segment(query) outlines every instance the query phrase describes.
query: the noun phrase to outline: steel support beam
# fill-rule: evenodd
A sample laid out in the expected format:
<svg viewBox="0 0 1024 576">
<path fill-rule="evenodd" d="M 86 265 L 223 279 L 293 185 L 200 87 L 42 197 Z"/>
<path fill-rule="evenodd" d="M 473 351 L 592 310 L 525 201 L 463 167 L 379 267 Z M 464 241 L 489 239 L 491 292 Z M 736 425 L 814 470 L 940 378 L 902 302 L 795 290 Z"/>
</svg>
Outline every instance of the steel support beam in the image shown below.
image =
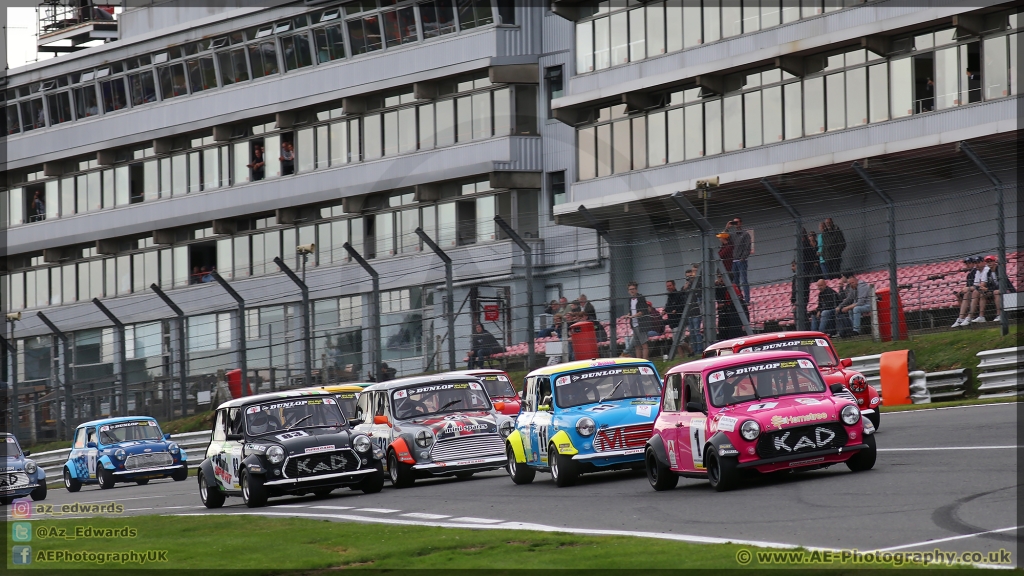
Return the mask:
<svg viewBox="0 0 1024 576">
<path fill-rule="evenodd" d="M 239 353 L 239 359 L 241 374 L 241 387 L 240 394 L 242 397 L 246 396 L 246 391 L 248 387 L 246 335 L 245 301 L 221 276 L 218 272 L 212 270 L 211 275 L 221 286 L 236 302 L 237 306 L 239 337 L 238 343 Z"/>
<path fill-rule="evenodd" d="M 9 329 L 7 343 L 7 347 L 10 354 L 9 371 L 10 369 L 10 400 L 11 412 L 10 433 L 16 437 L 18 436 L 19 416 L 19 409 L 17 379 L 18 379 L 17 366 L 17 344 L 15 338 L 14 326 L 15 321 L 8 319 Z"/>
<path fill-rule="evenodd" d="M 527 361 L 529 370 L 534 369 L 535 351 L 534 294 L 533 269 L 533 262 L 532 249 L 512 228 L 500 215 L 494 215 L 494 221 L 520 248 L 524 254 L 526 267 L 527 301 L 527 310 L 528 350 Z"/>
<path fill-rule="evenodd" d="M 712 269 L 714 260 L 709 238 L 713 230 L 710 223 L 685 197 L 682 191 L 671 194 L 671 199 L 681 208 L 686 215 L 700 230 L 702 251 L 701 280 L 703 288 L 704 344 L 705 349 L 717 341 L 717 332 L 715 314 L 714 284 L 712 280 Z M 742 315 L 742 307 L 737 311 Z"/>
<path fill-rule="evenodd" d="M 302 313 L 304 349 L 304 370 L 305 386 L 309 387 L 313 385 L 312 379 L 311 340 L 309 305 L 309 289 L 305 282 L 296 275 L 283 261 L 280 257 L 275 257 L 274 261 L 278 266 L 300 289 L 302 300 Z M 307 254 L 303 254 L 304 259 Z"/>
<path fill-rule="evenodd" d="M 52 331 L 50 332 L 61 341 L 62 349 L 64 376 L 63 383 L 65 395 L 65 419 L 64 430 L 67 434 L 67 439 L 71 438 L 74 428 L 72 414 L 73 416 L 73 398 L 72 391 L 73 369 L 71 363 L 71 356 L 70 343 L 67 335 L 56 326 L 44 313 L 40 311 L 35 315 Z"/>
<path fill-rule="evenodd" d="M 598 222 L 585 206 L 580 205 L 577 210 L 581 215 L 596 231 L 600 239 L 603 239 L 609 248 L 609 307 L 610 311 L 609 332 L 609 356 L 613 358 L 618 356 L 617 341 L 617 301 L 616 292 L 618 288 L 617 268 L 615 264 L 614 244 L 612 240 L 611 232 Z M 598 256 L 600 259 L 600 246 L 598 246 Z"/>
<path fill-rule="evenodd" d="M 790 213 L 794 220 L 796 233 L 796 245 L 795 260 L 797 264 L 797 287 L 803 286 L 806 274 L 803 268 L 803 261 L 802 257 L 804 237 L 806 232 L 803 228 L 802 218 L 798 211 L 790 205 L 779 191 L 766 178 L 762 178 L 761 183 L 772 195 L 779 204 Z M 801 289 L 796 289 L 795 300 L 796 309 L 795 318 L 796 330 L 807 330 L 807 300 L 809 296 L 809 288 L 806 294 Z"/>
<path fill-rule="evenodd" d="M 414 231 L 424 243 L 444 262 L 445 268 L 446 287 L 447 297 L 445 307 L 448 335 L 448 350 L 449 370 L 456 371 L 455 332 L 454 297 L 453 280 L 453 266 L 451 258 L 419 227 Z"/>
<path fill-rule="evenodd" d="M 880 189 L 858 162 L 854 162 L 851 167 L 886 204 L 888 209 L 887 217 L 889 241 L 889 261 L 888 265 L 890 298 L 890 312 L 891 334 L 894 341 L 902 340 L 898 319 L 898 311 L 897 302 L 899 298 L 897 272 L 896 231 L 896 219 L 894 202 L 890 196 Z"/>
<path fill-rule="evenodd" d="M 121 383 L 121 405 L 119 409 L 121 416 L 128 416 L 128 394 L 126 346 L 126 333 L 125 326 L 98 298 L 94 298 L 92 301 L 99 309 L 114 325 L 119 332 L 118 341 L 119 371 L 119 376 Z"/>
<path fill-rule="evenodd" d="M 352 247 L 350 243 L 346 242 L 342 246 L 350 256 L 357 261 L 364 270 L 371 276 L 372 290 L 370 318 L 371 322 L 371 338 L 370 355 L 376 382 L 383 382 L 382 356 L 380 347 L 381 343 L 380 320 L 380 294 L 379 275 L 373 267 Z"/>
<path fill-rule="evenodd" d="M 154 283 L 150 287 L 161 299 L 177 316 L 177 332 L 179 353 L 178 356 L 178 366 L 182 417 L 187 416 L 187 356 L 185 322 L 185 314 L 163 291 L 158 285 Z"/>
<path fill-rule="evenodd" d="M 673 340 L 671 349 L 669 353 L 669 359 L 674 360 L 679 342 L 686 327 L 689 316 L 688 313 L 695 293 L 697 288 L 700 284 L 700 278 L 695 276 L 693 284 L 688 292 L 678 326 L 673 327 Z"/>
</svg>

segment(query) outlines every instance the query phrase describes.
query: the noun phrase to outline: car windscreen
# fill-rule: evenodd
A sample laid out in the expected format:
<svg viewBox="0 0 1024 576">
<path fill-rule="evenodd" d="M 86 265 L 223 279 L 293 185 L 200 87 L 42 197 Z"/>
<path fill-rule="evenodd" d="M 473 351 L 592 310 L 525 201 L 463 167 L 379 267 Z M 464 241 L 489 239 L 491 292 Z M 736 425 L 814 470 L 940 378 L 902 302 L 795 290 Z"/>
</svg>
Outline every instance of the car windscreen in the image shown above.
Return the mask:
<svg viewBox="0 0 1024 576">
<path fill-rule="evenodd" d="M 706 384 L 712 405 L 719 407 L 754 400 L 773 398 L 787 395 L 825 392 L 825 385 L 814 364 L 810 360 L 802 359 L 776 360 L 749 364 L 711 371 L 707 376 Z"/>
<path fill-rule="evenodd" d="M 355 413 L 359 392 L 340 392 L 335 394 L 340 409 L 346 418 L 352 418 Z"/>
<path fill-rule="evenodd" d="M 753 345 L 739 349 L 741 353 L 750 352 L 777 351 L 796 351 L 805 352 L 812 355 L 819 366 L 836 366 L 838 361 L 828 341 L 822 338 L 803 338 L 774 341 Z"/>
<path fill-rule="evenodd" d="M 417 418 L 438 413 L 466 411 L 485 411 L 491 409 L 491 403 L 482 385 L 477 382 L 454 382 L 422 385 L 399 389 L 392 392 L 395 416 L 398 420 Z"/>
<path fill-rule="evenodd" d="M 508 377 L 504 375 L 486 374 L 478 377 L 483 381 L 484 387 L 489 397 L 494 398 L 502 398 L 515 397 L 516 393 L 510 382 Z"/>
<path fill-rule="evenodd" d="M 19 444 L 14 436 L 5 436 L 6 440 L 4 446 L 4 455 L 8 458 L 20 458 L 22 453 Z"/>
<path fill-rule="evenodd" d="M 655 370 L 648 366 L 632 366 L 626 365 L 602 367 L 560 376 L 555 379 L 555 401 L 559 407 L 564 408 L 626 398 L 651 397 L 660 397 L 660 381 Z"/>
<path fill-rule="evenodd" d="M 306 398 L 279 399 L 245 407 L 245 423 L 248 433 L 253 436 L 286 430 L 320 427 L 336 428 L 344 425 L 345 420 L 334 397 L 330 396 L 318 396 Z"/>
<path fill-rule="evenodd" d="M 137 421 L 127 421 L 101 425 L 99 428 L 99 442 L 102 444 L 114 444 L 127 441 L 162 439 L 162 433 L 156 422 L 151 420 L 141 420 Z"/>
</svg>

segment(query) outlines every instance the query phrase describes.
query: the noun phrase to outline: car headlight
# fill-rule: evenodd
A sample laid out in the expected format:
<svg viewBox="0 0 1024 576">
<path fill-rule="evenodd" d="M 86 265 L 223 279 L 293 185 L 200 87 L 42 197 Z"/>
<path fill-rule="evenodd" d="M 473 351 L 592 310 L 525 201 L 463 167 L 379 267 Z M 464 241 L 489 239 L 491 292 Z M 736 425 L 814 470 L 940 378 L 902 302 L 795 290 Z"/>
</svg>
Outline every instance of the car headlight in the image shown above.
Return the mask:
<svg viewBox="0 0 1024 576">
<path fill-rule="evenodd" d="M 267 449 L 266 454 L 269 461 L 273 464 L 278 464 L 284 461 L 285 453 L 283 448 L 275 445 Z"/>
<path fill-rule="evenodd" d="M 423 448 L 427 448 L 431 446 L 434 442 L 434 435 L 430 431 L 426 430 L 420 430 L 416 435 L 415 441 L 417 445 Z"/>
<path fill-rule="evenodd" d="M 867 386 L 866 378 L 861 374 L 855 374 L 850 377 L 849 382 L 849 386 L 852 391 L 857 393 L 862 392 L 866 390 Z"/>
<path fill-rule="evenodd" d="M 352 444 L 356 451 L 361 452 L 366 452 L 370 450 L 371 446 L 371 441 L 367 436 L 363 435 L 358 435 L 353 439 Z"/>
<path fill-rule="evenodd" d="M 503 420 L 499 426 L 499 432 L 502 437 L 508 437 L 512 432 L 514 428 L 513 423 L 509 420 Z"/>
<path fill-rule="evenodd" d="M 124 449 L 123 449 L 118 448 L 114 453 L 115 458 L 119 460 L 125 460 L 126 456 L 126 453 Z"/>
<path fill-rule="evenodd" d="M 37 467 L 35 463 L 28 459 L 25 463 L 24 469 L 27 474 L 32 475 L 36 473 Z"/>
<path fill-rule="evenodd" d="M 173 442 L 168 445 L 167 449 L 169 453 L 175 454 L 179 452 L 179 446 L 175 443 Z"/>
<path fill-rule="evenodd" d="M 586 437 L 593 435 L 596 429 L 595 421 L 588 417 L 583 417 L 576 422 L 576 430 L 581 436 Z"/>
<path fill-rule="evenodd" d="M 860 417 L 860 411 L 855 405 L 847 404 L 842 408 L 840 416 L 843 422 L 847 425 L 853 425 L 857 423 Z"/>
<path fill-rule="evenodd" d="M 745 440 L 752 441 L 757 438 L 761 431 L 759 423 L 754 420 L 747 420 L 741 425 L 740 430 L 741 435 Z"/>
</svg>

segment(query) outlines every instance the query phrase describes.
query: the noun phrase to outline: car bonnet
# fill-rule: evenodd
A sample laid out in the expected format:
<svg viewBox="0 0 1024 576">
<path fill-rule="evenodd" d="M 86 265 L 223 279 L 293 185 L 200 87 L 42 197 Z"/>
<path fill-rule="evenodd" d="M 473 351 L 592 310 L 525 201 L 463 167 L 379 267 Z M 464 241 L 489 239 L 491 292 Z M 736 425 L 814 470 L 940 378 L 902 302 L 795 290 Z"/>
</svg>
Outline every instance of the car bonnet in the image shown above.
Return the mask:
<svg viewBox="0 0 1024 576">
<path fill-rule="evenodd" d="M 425 416 L 404 421 L 400 427 L 404 430 L 409 429 L 422 428 L 430 430 L 440 441 L 458 437 L 486 434 L 495 434 L 499 431 L 495 417 L 491 412 L 481 411 L 472 411 L 470 412 L 459 412 Z"/>
<path fill-rule="evenodd" d="M 762 430 L 777 430 L 809 425 L 830 423 L 839 421 L 839 411 L 848 401 L 835 399 L 827 392 L 822 393 L 806 394 L 763 398 L 729 406 L 718 410 L 712 420 L 712 424 L 715 428 L 728 432 L 730 427 L 734 427 L 737 432 L 742 422 L 754 418 L 760 425 Z"/>
</svg>

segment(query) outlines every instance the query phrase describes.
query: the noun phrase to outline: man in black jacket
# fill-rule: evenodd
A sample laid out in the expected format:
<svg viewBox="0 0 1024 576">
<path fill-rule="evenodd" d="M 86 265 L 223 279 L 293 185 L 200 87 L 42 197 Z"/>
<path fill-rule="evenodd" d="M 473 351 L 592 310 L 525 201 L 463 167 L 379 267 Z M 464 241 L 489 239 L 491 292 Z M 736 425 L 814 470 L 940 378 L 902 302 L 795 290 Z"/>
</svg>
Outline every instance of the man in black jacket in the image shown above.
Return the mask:
<svg viewBox="0 0 1024 576">
<path fill-rule="evenodd" d="M 811 326 L 811 330 L 830 334 L 834 333 L 834 327 L 833 323 L 835 314 L 835 309 L 839 306 L 840 300 L 840 296 L 836 291 L 829 287 L 826 279 L 819 279 L 816 284 L 818 291 L 818 304 L 817 309 L 812 312 L 810 320 Z"/>
<path fill-rule="evenodd" d="M 667 316 L 670 327 L 674 330 L 678 329 L 679 323 L 683 314 L 683 308 L 685 304 L 686 294 L 677 290 L 674 280 L 666 280 L 666 290 L 667 296 L 664 311 Z"/>
<path fill-rule="evenodd" d="M 823 234 L 823 256 L 826 261 L 826 267 L 829 273 L 831 279 L 839 278 L 842 267 L 842 255 L 846 247 L 846 242 L 845 237 L 841 229 L 833 222 L 832 218 L 826 218 Z"/>
<path fill-rule="evenodd" d="M 468 356 L 468 369 L 473 369 L 475 363 L 478 368 L 484 368 L 484 358 L 504 351 L 502 347 L 493 335 L 484 329 L 481 324 L 476 324 L 474 328 L 474 333 L 472 336 L 472 346 Z"/>
<path fill-rule="evenodd" d="M 636 357 L 646 359 L 648 358 L 648 332 L 650 328 L 650 320 L 649 316 L 650 312 L 645 297 L 638 292 L 638 282 L 632 281 L 628 283 L 628 290 L 630 297 L 629 303 L 630 309 L 629 317 L 633 335 L 632 345 L 639 350 L 640 353 L 635 355 Z"/>
</svg>

